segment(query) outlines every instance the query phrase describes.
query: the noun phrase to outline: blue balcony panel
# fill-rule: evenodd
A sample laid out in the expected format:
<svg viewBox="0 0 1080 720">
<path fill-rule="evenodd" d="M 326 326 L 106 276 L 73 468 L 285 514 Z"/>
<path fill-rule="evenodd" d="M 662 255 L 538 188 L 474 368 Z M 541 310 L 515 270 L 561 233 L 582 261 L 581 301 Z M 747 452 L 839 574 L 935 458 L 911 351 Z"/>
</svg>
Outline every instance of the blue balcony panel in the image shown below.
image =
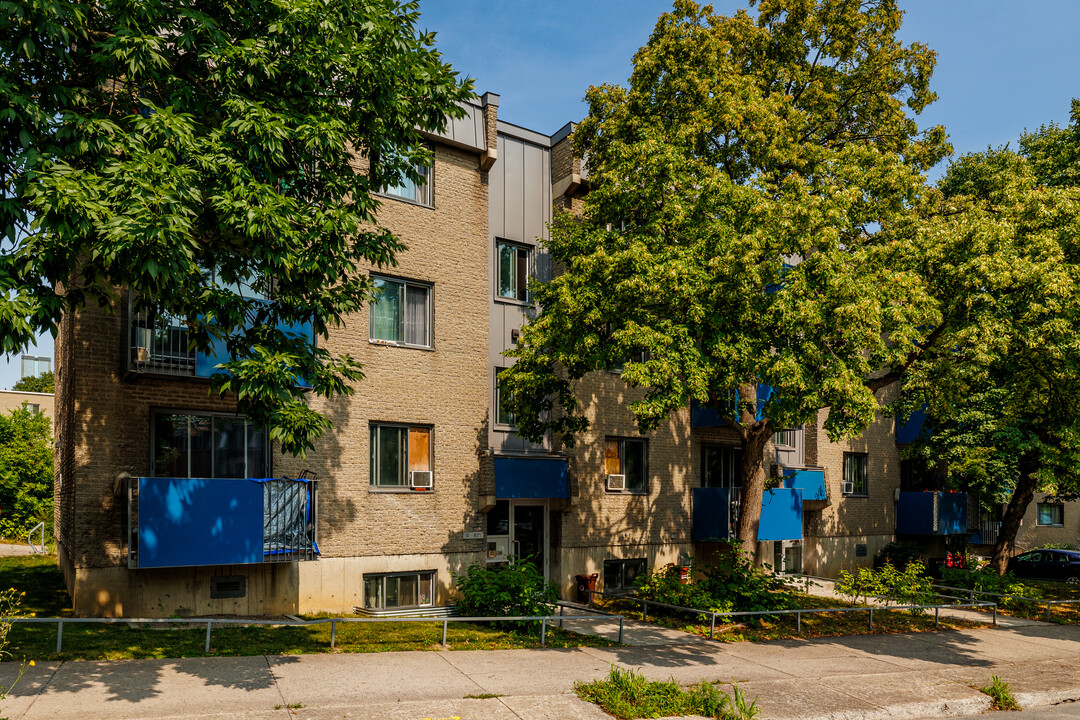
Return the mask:
<svg viewBox="0 0 1080 720">
<path fill-rule="evenodd" d="M 901 423 L 898 417 L 896 421 L 896 444 L 901 445 L 909 444 L 915 441 L 923 434 L 926 420 L 926 408 L 925 407 L 912 413 L 908 418 L 907 422 Z"/>
<path fill-rule="evenodd" d="M 719 427 L 727 424 L 721 417 L 719 413 L 714 407 L 704 406 L 696 400 L 691 399 L 691 428 Z M 774 393 L 774 389 L 768 385 L 760 383 L 756 386 L 756 418 L 760 420 L 764 419 L 764 406 Z M 736 391 L 735 395 L 737 403 L 739 396 Z"/>
<path fill-rule="evenodd" d="M 900 492 L 897 504 L 897 523 L 896 530 L 898 534 L 923 535 L 963 535 L 968 533 L 967 521 L 968 493 L 924 492 Z"/>
<path fill-rule="evenodd" d="M 692 539 L 696 541 L 728 540 L 736 536 L 737 527 L 739 488 L 693 488 Z M 779 488 L 765 491 L 762 498 L 762 509 L 758 535 L 759 541 L 802 539 L 802 491 L 797 489 Z"/>
<path fill-rule="evenodd" d="M 791 468 L 783 468 L 783 484 L 785 488 L 802 490 L 802 498 L 804 502 L 811 501 L 824 501 L 828 500 L 823 469 Z"/>
<path fill-rule="evenodd" d="M 758 541 L 794 540 L 803 538 L 803 495 L 801 489 L 783 488 L 764 490 L 762 501 L 762 510 L 758 533 Z"/>
<path fill-rule="evenodd" d="M 207 378 L 219 371 L 216 366 L 229 362 L 231 358 L 227 349 L 226 344 L 223 340 L 216 340 L 213 345 L 209 355 L 197 353 L 195 359 L 195 376 Z M 303 338 L 314 341 L 314 331 L 312 322 L 290 324 L 286 323 L 279 323 L 278 328 L 284 331 L 288 335 L 299 338 Z M 302 387 L 311 387 L 306 379 L 298 378 L 296 383 Z"/>
<path fill-rule="evenodd" d="M 541 499 L 570 498 L 569 483 L 568 460 L 564 458 L 527 458 L 495 457 L 494 462 L 496 489 L 496 496 L 500 498 L 518 498 Z"/>
</svg>

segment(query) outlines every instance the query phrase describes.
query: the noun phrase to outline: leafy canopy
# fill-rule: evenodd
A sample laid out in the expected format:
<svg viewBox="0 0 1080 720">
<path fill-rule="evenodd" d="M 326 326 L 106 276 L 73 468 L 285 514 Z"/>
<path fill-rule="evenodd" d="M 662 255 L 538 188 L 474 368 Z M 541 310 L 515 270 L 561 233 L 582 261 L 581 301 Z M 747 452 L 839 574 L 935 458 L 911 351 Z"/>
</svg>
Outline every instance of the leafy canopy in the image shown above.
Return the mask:
<svg viewBox="0 0 1080 720">
<path fill-rule="evenodd" d="M 12 390 L 26 392 L 54 393 L 54 387 L 55 377 L 53 371 L 48 371 L 38 375 L 25 377 L 21 379 L 12 386 Z"/>
<path fill-rule="evenodd" d="M 45 415 L 24 409 L 16 409 L 7 414 L 0 414 L 0 534 L 9 537 L 21 537 L 39 522 L 45 521 L 50 533 L 53 519 L 53 452 L 51 423 Z"/>
<path fill-rule="evenodd" d="M 336 357 L 307 337 L 281 328 L 310 320 L 318 338 L 359 308 L 372 291 L 365 267 L 390 265 L 403 244 L 377 221 L 374 191 L 417 176 L 414 164 L 432 160 L 421 133 L 439 131 L 471 93 L 471 81 L 459 79 L 433 48 L 433 34 L 418 32 L 416 0 L 241 0 L 195 5 L 174 0 L 30 0 L 0 3 L 0 226 L 8 239 L 0 258 L 0 340 L 6 353 L 24 347 L 39 331 L 54 330 L 64 314 L 87 305 L 118 306 L 130 288 L 137 310 L 178 318 L 189 327 L 192 345 L 205 352 L 215 341 L 224 342 L 231 358 L 212 379 L 213 391 L 237 394 L 240 411 L 268 427 L 285 451 L 304 452 L 330 422 L 307 407 L 296 378 L 306 378 L 315 394 L 327 396 L 351 392 L 348 382 L 362 377 L 359 365 L 348 354 Z M 381 157 L 365 174 L 357 172 L 359 160 Z"/>
<path fill-rule="evenodd" d="M 534 292 L 543 312 L 524 329 L 505 383 L 524 435 L 536 437 L 551 428 L 569 441 L 584 428 L 574 384 L 588 372 L 618 365 L 646 350 L 645 360 L 625 362 L 624 381 L 645 391 L 631 407 L 643 432 L 694 400 L 717 409 L 761 449 L 769 432 L 809 421 L 820 408 L 831 407 L 826 426 L 831 437 L 856 434 L 873 421 L 878 402 L 866 379 L 876 371 L 904 366 L 939 316 L 906 259 L 902 241 L 884 232 L 906 216 L 924 188 L 923 172 L 950 152 L 941 127 L 920 131 L 913 117 L 935 98 L 928 86 L 936 55 L 921 44 L 902 45 L 895 36 L 903 16 L 893 1 L 767 0 L 727 18 L 687 0 L 679 0 L 658 22 L 648 44 L 637 53 L 628 87 L 596 86 L 588 91 L 589 115 L 574 132 L 577 149 L 588 160 L 590 189 L 581 218 L 559 217 L 548 244 L 554 261 L 566 271 Z M 759 417 L 755 412 L 753 387 L 761 382 L 775 389 Z"/>
</svg>

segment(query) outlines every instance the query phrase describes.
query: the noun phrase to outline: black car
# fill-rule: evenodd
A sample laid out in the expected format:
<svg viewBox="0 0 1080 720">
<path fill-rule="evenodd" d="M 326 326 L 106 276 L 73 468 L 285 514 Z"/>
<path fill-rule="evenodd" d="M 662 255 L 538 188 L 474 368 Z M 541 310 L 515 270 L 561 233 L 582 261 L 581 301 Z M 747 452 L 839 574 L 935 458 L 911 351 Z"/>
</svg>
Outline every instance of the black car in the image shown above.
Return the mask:
<svg viewBox="0 0 1080 720">
<path fill-rule="evenodd" d="M 1072 583 L 1080 583 L 1080 552 L 1054 549 L 1041 549 L 1026 552 L 1010 559 L 1007 569 L 1018 577 L 1057 580 Z"/>
</svg>

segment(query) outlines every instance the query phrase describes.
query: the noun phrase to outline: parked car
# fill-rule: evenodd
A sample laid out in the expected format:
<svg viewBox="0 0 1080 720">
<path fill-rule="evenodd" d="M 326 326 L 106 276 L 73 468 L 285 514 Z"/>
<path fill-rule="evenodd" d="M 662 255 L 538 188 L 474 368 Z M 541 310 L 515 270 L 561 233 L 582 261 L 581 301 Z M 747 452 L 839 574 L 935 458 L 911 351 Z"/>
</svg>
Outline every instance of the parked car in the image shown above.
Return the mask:
<svg viewBox="0 0 1080 720">
<path fill-rule="evenodd" d="M 1054 549 L 1039 549 L 1026 552 L 1010 559 L 1007 569 L 1018 577 L 1057 580 L 1072 583 L 1080 583 L 1080 552 Z"/>
</svg>

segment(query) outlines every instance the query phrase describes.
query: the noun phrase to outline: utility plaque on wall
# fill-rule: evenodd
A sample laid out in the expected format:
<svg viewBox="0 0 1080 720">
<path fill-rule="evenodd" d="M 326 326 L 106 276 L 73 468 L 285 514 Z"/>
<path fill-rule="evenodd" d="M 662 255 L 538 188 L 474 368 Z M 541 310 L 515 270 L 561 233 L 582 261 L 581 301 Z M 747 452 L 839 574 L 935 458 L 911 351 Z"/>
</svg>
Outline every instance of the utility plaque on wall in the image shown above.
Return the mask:
<svg viewBox="0 0 1080 720">
<path fill-rule="evenodd" d="M 463 539 L 470 540 L 483 539 L 485 534 L 483 531 L 466 531 L 462 534 Z"/>
</svg>

